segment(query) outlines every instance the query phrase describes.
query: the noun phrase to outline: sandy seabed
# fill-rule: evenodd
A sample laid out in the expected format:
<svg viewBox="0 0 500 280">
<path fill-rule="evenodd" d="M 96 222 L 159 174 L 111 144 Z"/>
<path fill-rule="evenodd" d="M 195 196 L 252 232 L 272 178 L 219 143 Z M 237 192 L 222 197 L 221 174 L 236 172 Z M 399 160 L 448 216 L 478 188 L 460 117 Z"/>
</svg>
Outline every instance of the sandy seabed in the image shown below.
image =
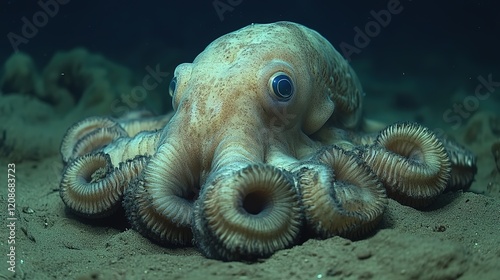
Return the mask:
<svg viewBox="0 0 500 280">
<path fill-rule="evenodd" d="M 470 192 L 444 194 L 427 211 L 419 211 L 390 200 L 388 208 L 380 225 L 373 235 L 365 239 L 354 242 L 337 236 L 326 240 L 311 240 L 290 249 L 279 251 L 269 258 L 255 263 L 225 262 L 207 259 L 193 248 L 170 249 L 155 245 L 133 230 L 126 228 L 126 221 L 119 215 L 102 221 L 88 221 L 79 219 L 66 211 L 58 192 L 60 157 L 55 156 L 39 161 L 26 161 L 16 164 L 16 187 L 15 274 L 8 271 L 8 233 L 4 227 L 1 243 L 3 256 L 1 276 L 7 279 L 214 279 L 497 279 L 500 275 L 500 199 Z M 2 159 L 0 181 L 7 182 L 7 163 Z M 2 220 L 7 221 L 7 211 L 5 205 L 1 212 Z M 6 199 L 4 191 L 2 201 Z"/>
</svg>

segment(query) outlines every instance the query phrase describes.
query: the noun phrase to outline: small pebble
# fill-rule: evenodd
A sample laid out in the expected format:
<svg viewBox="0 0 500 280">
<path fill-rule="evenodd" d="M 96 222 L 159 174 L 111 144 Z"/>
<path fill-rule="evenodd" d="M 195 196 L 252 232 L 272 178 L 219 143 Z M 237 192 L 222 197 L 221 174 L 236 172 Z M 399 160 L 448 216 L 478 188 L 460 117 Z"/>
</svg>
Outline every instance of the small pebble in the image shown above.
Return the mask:
<svg viewBox="0 0 500 280">
<path fill-rule="evenodd" d="M 29 214 L 33 214 L 35 212 L 32 208 L 28 207 L 23 207 L 22 209 L 23 213 Z"/>
<path fill-rule="evenodd" d="M 372 256 L 372 252 L 368 249 L 364 248 L 357 248 L 355 252 L 356 257 L 360 260 L 364 260 L 370 258 Z"/>
</svg>

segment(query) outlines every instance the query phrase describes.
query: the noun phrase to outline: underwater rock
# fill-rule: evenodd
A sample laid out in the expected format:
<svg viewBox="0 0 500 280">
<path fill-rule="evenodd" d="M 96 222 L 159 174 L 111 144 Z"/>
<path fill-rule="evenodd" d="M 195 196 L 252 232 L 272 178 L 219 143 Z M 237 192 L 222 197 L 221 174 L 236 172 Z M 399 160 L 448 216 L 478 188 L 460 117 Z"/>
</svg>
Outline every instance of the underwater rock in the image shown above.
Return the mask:
<svg viewBox="0 0 500 280">
<path fill-rule="evenodd" d="M 53 108 L 49 105 L 40 101 L 32 96 L 17 94 L 10 94 L 8 95 L 0 95 L 0 158 L 6 158 L 10 161 L 18 162 L 24 159 L 38 159 L 46 157 L 57 152 L 57 145 L 53 144 L 60 141 L 60 135 L 64 132 L 63 128 L 66 123 L 56 119 Z"/>
<path fill-rule="evenodd" d="M 483 193 L 496 197 L 500 197 L 500 172 L 497 168 L 498 160 L 496 162 L 495 153 L 498 152 L 495 147 L 499 140 L 498 127 L 500 117 L 497 113 L 483 111 L 475 114 L 470 118 L 463 129 L 456 133 L 458 139 L 462 141 L 469 148 L 477 154 L 477 160 L 478 172 L 475 180 L 470 189 L 472 192 Z"/>
<path fill-rule="evenodd" d="M 55 107 L 57 112 L 66 113 L 76 106 L 81 110 L 89 109 L 93 107 L 99 107 L 102 113 L 110 111 L 111 106 L 111 102 L 116 99 L 122 94 L 130 92 L 132 88 L 132 83 L 130 71 L 106 59 L 100 55 L 92 54 L 82 48 L 78 48 L 67 52 L 57 52 L 45 68 L 42 75 L 45 98 L 51 102 Z"/>
<path fill-rule="evenodd" d="M 498 142 L 493 143 L 491 147 L 492 153 L 495 160 L 496 167 L 498 172 L 500 172 L 500 141 L 496 141 Z"/>
<path fill-rule="evenodd" d="M 93 54 L 82 48 L 78 48 L 70 51 L 56 53 L 41 73 L 37 71 L 34 61 L 29 55 L 19 52 L 12 54 L 5 63 L 0 81 L 0 144 L 0 157 L 17 162 L 27 159 L 40 159 L 58 152 L 58 145 L 66 129 L 69 125 L 90 115 L 99 115 L 112 113 L 112 103 L 120 100 L 123 94 L 131 94 L 133 81 L 131 72 L 127 69 L 106 59 L 102 55 Z"/>
<path fill-rule="evenodd" d="M 3 75 L 0 81 L 0 91 L 4 94 L 15 93 L 19 93 L 38 96 L 41 92 L 41 83 L 32 58 L 27 54 L 20 52 L 16 52 L 8 58 L 3 67 Z"/>
</svg>

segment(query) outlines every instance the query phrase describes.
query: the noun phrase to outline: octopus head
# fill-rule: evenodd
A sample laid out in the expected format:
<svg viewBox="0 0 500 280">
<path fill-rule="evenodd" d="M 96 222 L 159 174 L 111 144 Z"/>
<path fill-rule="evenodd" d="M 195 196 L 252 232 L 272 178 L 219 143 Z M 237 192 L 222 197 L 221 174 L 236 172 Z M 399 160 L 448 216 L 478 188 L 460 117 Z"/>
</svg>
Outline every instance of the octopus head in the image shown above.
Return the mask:
<svg viewBox="0 0 500 280">
<path fill-rule="evenodd" d="M 210 134 L 215 130 L 220 131 L 225 127 L 233 127 L 232 124 L 255 127 L 277 128 L 310 134 L 322 127 L 331 117 L 335 108 L 335 95 L 345 95 L 347 88 L 345 79 L 338 81 L 345 71 L 351 74 L 349 67 L 328 41 L 315 31 L 298 24 L 289 22 L 280 22 L 272 24 L 254 24 L 223 36 L 214 41 L 191 63 L 185 63 L 177 66 L 170 88 L 174 110 L 189 113 L 189 123 L 198 123 L 205 128 L 210 128 Z M 350 112 L 339 112 L 346 114 Z"/>
</svg>

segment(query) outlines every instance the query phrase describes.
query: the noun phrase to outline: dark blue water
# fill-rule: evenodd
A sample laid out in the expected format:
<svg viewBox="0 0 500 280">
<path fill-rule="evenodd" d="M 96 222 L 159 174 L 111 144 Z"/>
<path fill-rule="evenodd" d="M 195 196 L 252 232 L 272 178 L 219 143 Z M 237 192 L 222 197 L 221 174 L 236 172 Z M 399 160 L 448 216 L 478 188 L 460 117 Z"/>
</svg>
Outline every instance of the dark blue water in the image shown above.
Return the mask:
<svg viewBox="0 0 500 280">
<path fill-rule="evenodd" d="M 500 25 L 498 5 L 493 1 L 419 1 L 413 0 L 355 1 L 348 3 L 334 3 L 330 1 L 261 1 L 239 0 L 195 1 L 106 1 L 45 0 L 41 1 L 2 1 L 0 12 L 0 61 L 4 61 L 16 49 L 30 54 L 41 69 L 50 59 L 54 53 L 79 47 L 84 47 L 94 53 L 98 53 L 135 71 L 142 75 L 147 65 L 154 65 L 168 57 L 167 71 L 172 71 L 178 63 L 191 61 L 209 43 L 217 37 L 252 23 L 262 23 L 286 20 L 298 22 L 320 32 L 351 62 L 360 75 L 368 93 L 385 95 L 389 92 L 372 85 L 372 81 L 397 84 L 409 79 L 415 79 L 413 87 L 401 96 L 392 98 L 396 108 L 411 110 L 423 105 L 427 98 L 439 96 L 439 100 L 445 108 L 450 105 L 448 100 L 458 86 L 472 92 L 478 84 L 477 77 L 492 74 L 492 80 L 500 80 L 500 73 L 498 69 L 500 40 Z M 357 66 L 367 61 L 372 65 L 367 69 Z M 163 88 L 167 91 L 168 83 L 164 83 Z"/>
</svg>

